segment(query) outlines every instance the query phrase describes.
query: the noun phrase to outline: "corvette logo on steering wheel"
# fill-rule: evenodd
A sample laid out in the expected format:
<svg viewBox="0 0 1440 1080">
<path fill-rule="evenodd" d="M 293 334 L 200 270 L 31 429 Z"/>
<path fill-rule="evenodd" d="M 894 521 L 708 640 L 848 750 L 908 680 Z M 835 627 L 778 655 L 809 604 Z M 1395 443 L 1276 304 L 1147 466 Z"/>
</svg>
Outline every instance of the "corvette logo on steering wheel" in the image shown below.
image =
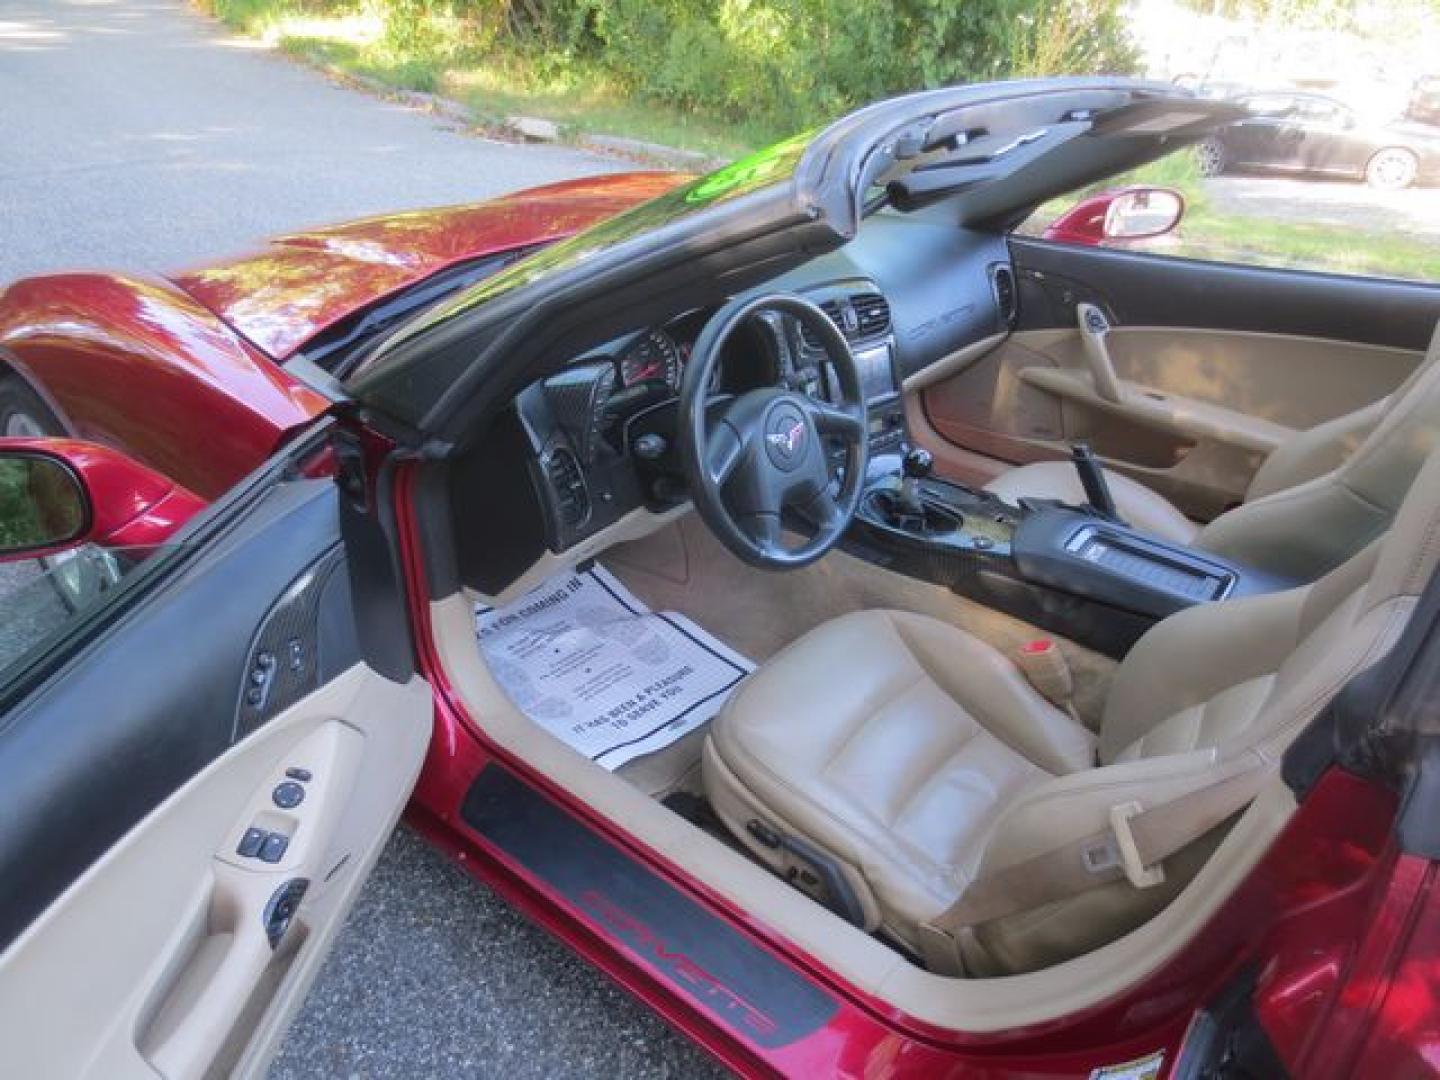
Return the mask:
<svg viewBox="0 0 1440 1080">
<path fill-rule="evenodd" d="M 804 441 L 805 427 L 803 420 L 796 420 L 786 428 L 768 433 L 766 437 L 769 444 L 777 449 L 788 458 L 796 454 Z"/>
</svg>

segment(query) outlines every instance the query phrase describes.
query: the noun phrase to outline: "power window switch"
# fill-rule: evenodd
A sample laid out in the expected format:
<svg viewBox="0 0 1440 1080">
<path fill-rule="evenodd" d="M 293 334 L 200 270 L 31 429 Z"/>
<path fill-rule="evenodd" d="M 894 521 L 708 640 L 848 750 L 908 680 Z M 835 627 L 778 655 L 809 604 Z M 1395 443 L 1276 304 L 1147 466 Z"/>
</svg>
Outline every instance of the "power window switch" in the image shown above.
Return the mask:
<svg viewBox="0 0 1440 1080">
<path fill-rule="evenodd" d="M 239 856 L 247 858 L 255 857 L 259 854 L 268 835 L 265 831 L 255 827 L 251 827 L 246 829 L 236 850 Z"/>
<path fill-rule="evenodd" d="M 267 863 L 278 863 L 283 856 L 288 846 L 288 837 L 277 833 L 267 835 L 259 851 L 260 860 Z"/>
</svg>

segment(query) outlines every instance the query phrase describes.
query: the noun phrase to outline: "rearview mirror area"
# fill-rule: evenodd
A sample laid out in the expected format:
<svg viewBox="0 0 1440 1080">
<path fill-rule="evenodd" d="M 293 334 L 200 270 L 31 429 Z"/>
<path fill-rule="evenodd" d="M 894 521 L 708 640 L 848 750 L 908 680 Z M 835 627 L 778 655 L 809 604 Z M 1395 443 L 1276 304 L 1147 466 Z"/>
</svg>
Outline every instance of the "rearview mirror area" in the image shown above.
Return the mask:
<svg viewBox="0 0 1440 1080">
<path fill-rule="evenodd" d="M 1169 188 L 1151 187 L 1133 187 L 1116 195 L 1106 211 L 1103 229 L 1107 240 L 1134 240 L 1154 238 L 1170 232 L 1178 225 L 1184 212 L 1185 202 L 1180 193 Z"/>
<path fill-rule="evenodd" d="M 78 476 L 60 459 L 37 451 L 0 448 L 0 561 L 62 550 L 83 540 L 88 530 L 89 506 L 85 490 Z"/>
</svg>

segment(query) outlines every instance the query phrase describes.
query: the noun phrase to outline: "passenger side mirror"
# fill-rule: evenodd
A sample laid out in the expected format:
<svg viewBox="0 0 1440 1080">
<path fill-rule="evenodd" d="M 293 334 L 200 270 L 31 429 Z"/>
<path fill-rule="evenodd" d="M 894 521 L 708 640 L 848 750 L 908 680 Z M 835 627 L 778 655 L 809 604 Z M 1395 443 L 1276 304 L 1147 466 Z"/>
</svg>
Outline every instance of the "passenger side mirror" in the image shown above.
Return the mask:
<svg viewBox="0 0 1440 1080">
<path fill-rule="evenodd" d="M 1149 187 L 1132 187 L 1116 195 L 1106 212 L 1103 226 L 1105 238 L 1111 240 L 1137 240 L 1157 237 L 1170 232 L 1177 227 L 1184 213 L 1185 203 L 1180 193 L 1169 188 Z"/>
<path fill-rule="evenodd" d="M 204 500 L 160 474 L 107 447 L 73 440 L 45 439 L 0 439 L 0 562 L 58 554 L 91 542 L 105 547 L 152 547 L 164 542 L 205 504 Z"/>
<path fill-rule="evenodd" d="M 1168 188 L 1145 186 L 1133 186 L 1101 192 L 1081 200 L 1076 206 L 1049 225 L 1042 234 L 1043 239 L 1097 247 L 1107 241 L 1135 241 L 1160 236 L 1174 229 L 1183 215 L 1185 202 L 1178 192 Z"/>
</svg>

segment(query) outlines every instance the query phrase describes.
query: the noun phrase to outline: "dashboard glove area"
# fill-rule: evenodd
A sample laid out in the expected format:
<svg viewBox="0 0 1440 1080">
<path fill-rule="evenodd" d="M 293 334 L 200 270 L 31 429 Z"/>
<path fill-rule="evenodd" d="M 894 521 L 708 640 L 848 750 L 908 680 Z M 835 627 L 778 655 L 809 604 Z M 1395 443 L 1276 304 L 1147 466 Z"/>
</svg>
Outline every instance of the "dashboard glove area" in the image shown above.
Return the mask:
<svg viewBox="0 0 1440 1080">
<path fill-rule="evenodd" d="M 767 569 L 794 569 L 813 563 L 838 543 L 855 514 L 866 475 L 868 455 L 867 409 L 858 366 L 842 332 L 817 305 L 795 294 L 777 293 L 729 302 L 712 317 L 699 336 L 682 377 L 677 436 L 688 487 L 700 516 L 732 553 L 750 565 Z M 836 378 L 839 401 L 830 404 L 780 386 L 748 391 L 714 409 L 711 400 L 712 377 L 728 340 L 740 326 L 765 311 L 790 316 L 821 344 Z M 783 539 L 782 524 L 799 518 L 813 530 L 800 547 L 788 547 Z M 841 447 L 833 458 L 825 440 Z M 832 477 L 832 460 L 840 463 Z"/>
</svg>

